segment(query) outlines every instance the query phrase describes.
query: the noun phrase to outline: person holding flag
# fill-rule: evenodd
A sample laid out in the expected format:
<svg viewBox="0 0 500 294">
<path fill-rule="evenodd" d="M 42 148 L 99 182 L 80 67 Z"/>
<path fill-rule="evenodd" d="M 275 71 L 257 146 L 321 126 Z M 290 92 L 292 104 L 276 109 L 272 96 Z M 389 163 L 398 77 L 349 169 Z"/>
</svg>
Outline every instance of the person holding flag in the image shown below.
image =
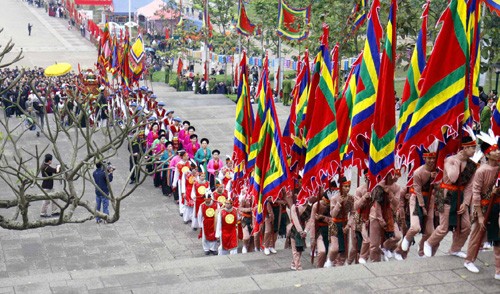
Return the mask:
<svg viewBox="0 0 500 294">
<path fill-rule="evenodd" d="M 330 214 L 332 218 L 329 228 L 330 247 L 328 253 L 329 261 L 337 266 L 343 266 L 346 260 L 349 247 L 349 243 L 348 241 L 350 228 L 353 223 L 353 217 L 355 212 L 354 207 L 354 199 L 352 195 L 348 194 L 351 187 L 351 181 L 346 178 L 351 176 L 350 169 L 347 169 L 346 176 L 343 176 L 340 180 L 340 193 L 336 193 L 331 199 L 331 210 Z"/>
<path fill-rule="evenodd" d="M 371 192 L 371 200 L 373 204 L 370 209 L 369 219 L 370 223 L 369 229 L 370 247 L 370 259 L 374 262 L 381 262 L 381 253 L 384 252 L 384 258 L 387 262 L 392 256 L 390 245 L 399 242 L 401 235 L 397 227 L 394 216 L 396 214 L 399 203 L 401 189 L 396 183 L 400 175 L 399 173 L 395 172 L 394 174 L 390 173 L 386 175 L 385 179 L 379 182 Z M 383 234 L 385 237 L 385 242 L 382 238 Z"/>
<path fill-rule="evenodd" d="M 316 248 L 318 253 L 317 268 L 330 267 L 332 266 L 331 261 L 327 261 L 327 254 L 329 250 L 329 227 L 332 220 L 330 213 L 330 200 L 326 194 L 317 197 L 322 197 L 320 200 L 315 202 L 312 208 L 311 216 L 309 222 L 312 229 L 310 237 L 311 243 L 311 248 Z M 335 183 L 336 190 L 338 191 L 338 185 L 339 184 Z M 308 198 L 314 198 L 313 196 Z"/>
<path fill-rule="evenodd" d="M 292 252 L 292 259 L 291 270 L 302 271 L 301 261 L 302 253 L 306 246 L 306 241 L 305 239 L 309 231 L 315 229 L 311 225 L 310 219 L 312 215 L 312 207 L 316 200 L 316 197 L 308 197 L 306 204 L 298 206 L 299 205 L 294 204 L 291 206 L 290 211 L 292 225 L 290 235 L 290 241 Z"/>
<path fill-rule="evenodd" d="M 424 252 L 425 256 L 430 257 L 435 254 L 440 243 L 450 230 L 453 231 L 453 239 L 449 254 L 465 259 L 466 255 L 461 249 L 465 243 L 470 232 L 470 228 L 469 207 L 471 202 L 472 192 L 472 180 L 476 171 L 476 164 L 479 160 L 479 155 L 474 156 L 476 151 L 476 137 L 471 127 L 464 128 L 469 134 L 469 136 L 463 136 L 461 142 L 461 150 L 456 154 L 445 158 L 442 182 L 436 192 L 436 208 L 439 212 L 439 225 L 434 231 L 427 241 L 424 242 Z"/>
<path fill-rule="evenodd" d="M 476 172 L 472 181 L 472 194 L 473 216 L 474 223 L 472 227 L 472 232 L 469 240 L 467 254 L 464 265 L 470 272 L 477 273 L 480 271 L 474 263 L 484 238 L 486 234 L 486 239 L 494 244 L 494 253 L 496 270 L 494 278 L 500 281 L 500 244 L 499 223 L 498 223 L 500 207 L 500 189 L 498 185 L 500 157 L 500 150 L 498 147 L 498 137 L 491 130 L 487 133 L 482 132 L 477 136 L 482 142 L 480 147 L 486 158 L 486 162 L 481 165 Z"/>
<path fill-rule="evenodd" d="M 424 255 L 423 248 L 424 243 L 432 233 L 434 229 L 434 196 L 432 192 L 433 188 L 433 182 L 437 175 L 436 165 L 438 141 L 436 140 L 428 149 L 424 149 L 423 156 L 425 163 L 413 172 L 413 184 L 410 190 L 410 195 L 411 194 L 409 202 L 410 214 L 410 227 L 407 233 L 401 243 L 401 250 L 407 252 L 416 234 L 422 231 L 422 237 L 420 241 L 418 253 L 420 257 Z"/>
<path fill-rule="evenodd" d="M 351 248 L 347 262 L 350 264 L 353 262 L 359 262 L 361 264 L 365 264 L 369 257 L 369 251 L 370 243 L 368 231 L 369 225 L 369 214 L 372 203 L 371 196 L 368 190 L 369 177 L 367 177 L 368 169 L 363 169 L 364 179 L 364 183 L 357 188 L 356 187 L 354 198 L 354 207 L 355 211 L 354 219 L 355 221 L 354 232 L 351 232 Z"/>
</svg>

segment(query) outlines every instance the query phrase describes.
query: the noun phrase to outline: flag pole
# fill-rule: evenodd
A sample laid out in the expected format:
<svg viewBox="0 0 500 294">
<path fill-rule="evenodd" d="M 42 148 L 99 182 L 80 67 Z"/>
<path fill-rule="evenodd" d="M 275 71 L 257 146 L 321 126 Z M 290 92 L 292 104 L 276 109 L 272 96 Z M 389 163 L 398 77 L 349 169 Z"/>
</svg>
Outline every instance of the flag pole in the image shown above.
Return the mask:
<svg viewBox="0 0 500 294">
<path fill-rule="evenodd" d="M 238 33 L 239 38 L 238 39 L 238 49 L 239 47 L 238 53 L 240 57 L 242 53 L 241 42 L 241 33 Z"/>
<path fill-rule="evenodd" d="M 133 36 L 131 34 L 131 0 L 128 0 L 128 13 L 129 29 L 129 36 Z"/>
<path fill-rule="evenodd" d="M 205 82 L 208 82 L 209 76 L 209 60 L 208 62 L 209 54 L 208 41 L 210 28 L 209 27 L 208 16 L 209 12 L 208 10 L 209 4 L 209 0 L 206 0 L 205 4 L 206 6 L 206 14 L 208 15 L 205 15 L 205 23 L 207 31 L 205 35 L 205 58 L 204 71 L 205 73 L 204 78 Z"/>
</svg>

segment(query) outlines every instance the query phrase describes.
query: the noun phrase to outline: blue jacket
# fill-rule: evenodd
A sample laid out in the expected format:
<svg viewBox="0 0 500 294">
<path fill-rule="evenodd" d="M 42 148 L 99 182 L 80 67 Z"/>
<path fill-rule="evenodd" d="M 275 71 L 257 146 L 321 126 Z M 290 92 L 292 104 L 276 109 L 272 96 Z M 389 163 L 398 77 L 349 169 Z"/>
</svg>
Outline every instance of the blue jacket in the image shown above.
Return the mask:
<svg viewBox="0 0 500 294">
<path fill-rule="evenodd" d="M 105 170 L 102 168 L 100 169 L 96 169 L 93 173 L 93 177 L 96 184 L 104 193 L 104 194 L 96 187 L 95 191 L 97 196 L 104 196 L 109 194 L 109 189 L 108 185 L 106 181 L 106 174 Z M 113 178 L 113 174 L 109 172 L 108 177 L 109 182 L 112 182 Z"/>
</svg>

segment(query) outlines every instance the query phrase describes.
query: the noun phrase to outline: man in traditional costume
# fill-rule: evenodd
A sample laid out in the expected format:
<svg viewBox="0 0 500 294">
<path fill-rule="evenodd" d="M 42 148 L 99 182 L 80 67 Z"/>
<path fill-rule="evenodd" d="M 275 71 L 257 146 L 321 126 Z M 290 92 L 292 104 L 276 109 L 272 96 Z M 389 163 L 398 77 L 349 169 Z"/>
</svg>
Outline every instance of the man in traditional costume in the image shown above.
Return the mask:
<svg viewBox="0 0 500 294">
<path fill-rule="evenodd" d="M 225 202 L 228 197 L 228 195 L 222 184 L 221 184 L 219 180 L 216 185 L 216 189 L 213 193 L 213 198 L 221 207 L 224 206 Z"/>
<path fill-rule="evenodd" d="M 318 254 L 317 267 L 320 268 L 324 267 L 327 259 L 327 254 L 329 247 L 329 239 L 328 235 L 329 229 L 329 225 L 332 220 L 330 213 L 330 201 L 327 196 L 322 195 L 322 198 L 313 205 L 311 217 L 309 221 L 312 228 L 316 228 L 311 231 L 310 240 L 311 238 L 311 246 L 312 248 L 316 247 Z"/>
<path fill-rule="evenodd" d="M 155 111 L 155 115 L 160 126 L 160 129 L 165 129 L 165 126 L 163 122 L 165 117 L 166 117 L 166 109 L 162 108 L 166 105 L 165 104 L 163 101 L 159 101 L 161 102 L 158 102 L 157 107 Z"/>
<path fill-rule="evenodd" d="M 243 187 L 240 196 L 238 211 L 240 216 L 243 236 L 242 235 L 243 243 L 242 252 L 243 254 L 247 253 L 250 245 L 251 235 L 253 228 L 252 200 L 251 195 L 249 195 L 246 187 Z M 219 184 L 217 188 L 221 187 L 224 192 L 223 186 Z"/>
<path fill-rule="evenodd" d="M 230 198 L 226 200 L 224 207 L 220 209 L 218 215 L 217 219 L 216 238 L 220 238 L 219 255 L 232 255 L 237 254 L 238 245 L 237 230 L 237 210 L 233 206 L 233 200 Z"/>
<path fill-rule="evenodd" d="M 218 175 L 218 177 L 221 181 L 225 190 L 228 192 L 228 196 L 231 191 L 232 190 L 231 185 L 234 174 L 233 162 L 230 158 L 226 158 L 226 162 L 225 164 L 220 171 Z"/>
<path fill-rule="evenodd" d="M 173 181 L 173 189 L 177 189 L 178 197 L 179 211 L 181 216 L 183 216 L 185 209 L 183 200 L 185 196 L 186 192 L 186 182 L 188 175 L 191 171 L 191 163 L 187 154 L 185 150 L 181 150 L 177 152 L 181 159 L 176 163 Z"/>
<path fill-rule="evenodd" d="M 204 201 L 199 207 L 197 215 L 197 221 L 201 229 L 200 236 L 202 240 L 202 245 L 205 255 L 214 254 L 212 255 L 217 255 L 217 243 L 215 223 L 216 221 L 215 217 L 219 206 L 218 206 L 217 202 L 213 200 L 210 193 L 205 193 L 204 197 Z"/>
<path fill-rule="evenodd" d="M 338 266 L 343 266 L 346 260 L 347 254 L 349 247 L 349 232 L 353 222 L 353 217 L 355 212 L 354 207 L 354 200 L 353 196 L 348 194 L 351 187 L 351 181 L 344 176 L 340 180 L 340 193 L 336 193 L 331 199 L 331 209 L 330 213 L 332 218 L 329 228 L 330 247 L 328 253 L 329 262 Z"/>
<path fill-rule="evenodd" d="M 306 249 L 306 238 L 308 230 L 314 230 L 314 227 L 311 227 L 309 220 L 312 214 L 312 207 L 316 200 L 316 197 L 310 197 L 307 202 L 303 205 L 298 206 L 294 204 L 290 207 L 292 227 L 290 233 L 290 239 L 292 251 L 292 257 L 291 270 L 295 270 L 299 271 L 302 270 L 301 261 L 302 252 Z"/>
<path fill-rule="evenodd" d="M 472 184 L 473 226 L 472 224 L 472 232 L 468 244 L 467 254 L 464 265 L 468 270 L 477 274 L 479 270 L 474 263 L 477 257 L 478 252 L 485 236 L 489 242 L 493 242 L 496 271 L 495 272 L 495 279 L 500 280 L 500 236 L 499 223 L 500 201 L 500 189 L 498 185 L 500 158 L 500 150 L 498 146 L 498 138 L 491 131 L 487 134 L 482 132 L 477 136 L 482 142 L 480 146 L 485 156 L 487 161 L 478 168 L 474 176 Z"/>
<path fill-rule="evenodd" d="M 360 185 L 355 191 L 354 200 L 355 217 L 354 215 L 355 224 L 353 234 L 351 231 L 351 250 L 349 254 L 348 263 L 349 264 L 357 261 L 362 264 L 365 264 L 369 257 L 370 247 L 370 242 L 368 230 L 369 226 L 369 219 L 370 207 L 372 206 L 372 202 L 368 188 L 369 178 L 365 175 L 367 175 L 368 170 L 364 168 L 363 173 L 365 177 L 364 184 Z M 359 259 L 357 258 L 359 253 Z"/>
<path fill-rule="evenodd" d="M 149 113 L 154 113 L 157 107 L 158 103 L 156 100 L 157 97 L 156 94 L 151 94 L 151 96 L 147 100 L 146 107 Z"/>
<path fill-rule="evenodd" d="M 401 243 L 401 250 L 407 252 L 416 235 L 422 231 L 422 237 L 419 244 L 419 248 L 418 252 L 419 256 L 423 256 L 424 243 L 430 236 L 434 230 L 434 197 L 432 193 L 433 187 L 433 182 L 437 175 L 436 166 L 437 152 L 436 154 L 438 142 L 436 141 L 428 150 L 424 150 L 423 155 L 425 163 L 413 172 L 413 184 L 410 190 L 410 195 L 411 194 L 409 202 L 410 216 L 410 227 Z"/>
<path fill-rule="evenodd" d="M 173 123 L 169 126 L 168 131 L 168 136 L 170 141 L 171 141 L 175 138 L 178 138 L 179 131 L 181 130 L 181 126 L 180 124 L 182 120 L 180 117 L 176 117 L 173 119 Z"/>
<path fill-rule="evenodd" d="M 396 173 L 393 175 L 388 173 L 384 180 L 380 181 L 371 192 L 371 199 L 373 203 L 371 207 L 369 216 L 370 222 L 369 233 L 370 231 L 370 259 L 374 262 L 381 262 L 381 253 L 384 252 L 384 259 L 387 260 L 392 257 L 391 247 L 399 242 L 401 235 L 397 227 L 394 216 L 399 206 L 400 193 L 401 189 L 396 183 L 399 175 Z M 382 236 L 385 236 L 385 241 L 383 242 Z"/>
<path fill-rule="evenodd" d="M 204 201 L 205 194 L 209 191 L 209 183 L 206 179 L 206 175 L 203 169 L 198 175 L 198 180 L 194 184 L 192 191 L 191 196 L 194 202 L 194 205 L 192 226 L 193 230 L 197 230 L 197 228 L 200 228 L 200 223 L 198 223 L 198 214 L 199 208 Z"/>
<path fill-rule="evenodd" d="M 430 257 L 435 254 L 440 243 L 449 231 L 453 231 L 452 244 L 448 254 L 464 258 L 467 256 L 461 250 L 467 239 L 470 232 L 469 206 L 471 202 L 472 194 L 472 179 L 476 170 L 476 163 L 471 158 L 474 156 L 476 148 L 476 142 L 474 133 L 470 129 L 469 136 L 462 137 L 461 149 L 457 154 L 447 157 L 444 163 L 443 179 L 436 192 L 436 203 L 439 214 L 439 225 L 424 244 L 424 252 L 425 256 Z"/>
</svg>

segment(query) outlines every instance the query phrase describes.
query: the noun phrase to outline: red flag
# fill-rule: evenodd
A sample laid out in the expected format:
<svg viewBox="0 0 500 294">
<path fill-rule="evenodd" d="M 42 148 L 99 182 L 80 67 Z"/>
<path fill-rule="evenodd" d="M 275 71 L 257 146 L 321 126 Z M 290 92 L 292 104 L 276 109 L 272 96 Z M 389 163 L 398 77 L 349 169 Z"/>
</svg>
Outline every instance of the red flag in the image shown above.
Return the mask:
<svg viewBox="0 0 500 294">
<path fill-rule="evenodd" d="M 253 35 L 254 29 L 255 29 L 255 25 L 251 23 L 251 22 L 248 17 L 244 6 L 241 0 L 239 2 L 239 13 L 238 22 L 236 27 L 238 32 L 243 35 L 248 36 Z"/>
</svg>

